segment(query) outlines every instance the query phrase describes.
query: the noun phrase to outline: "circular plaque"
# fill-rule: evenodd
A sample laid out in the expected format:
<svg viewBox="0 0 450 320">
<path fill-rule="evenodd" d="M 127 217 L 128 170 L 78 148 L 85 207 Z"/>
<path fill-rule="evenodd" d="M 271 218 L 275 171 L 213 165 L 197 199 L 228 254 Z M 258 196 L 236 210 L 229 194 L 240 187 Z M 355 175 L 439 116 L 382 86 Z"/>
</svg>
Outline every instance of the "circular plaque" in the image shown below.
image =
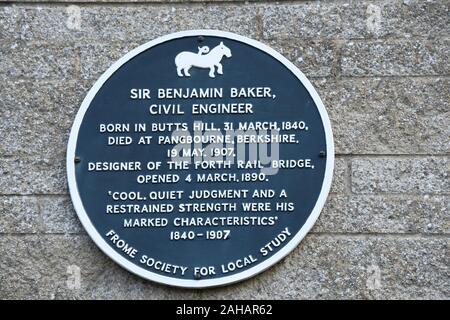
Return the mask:
<svg viewBox="0 0 450 320">
<path fill-rule="evenodd" d="M 318 218 L 330 188 L 334 161 L 334 148 L 330 122 L 320 98 L 307 78 L 287 59 L 262 43 L 232 33 L 210 30 L 194 30 L 171 34 L 149 42 L 133 50 L 114 63 L 98 80 L 86 96 L 76 117 L 70 136 L 67 154 L 67 169 L 70 194 L 79 218 L 90 236 L 103 252 L 129 271 L 150 280 L 174 286 L 197 288 L 229 284 L 251 277 L 276 263 L 296 247 Z"/>
</svg>

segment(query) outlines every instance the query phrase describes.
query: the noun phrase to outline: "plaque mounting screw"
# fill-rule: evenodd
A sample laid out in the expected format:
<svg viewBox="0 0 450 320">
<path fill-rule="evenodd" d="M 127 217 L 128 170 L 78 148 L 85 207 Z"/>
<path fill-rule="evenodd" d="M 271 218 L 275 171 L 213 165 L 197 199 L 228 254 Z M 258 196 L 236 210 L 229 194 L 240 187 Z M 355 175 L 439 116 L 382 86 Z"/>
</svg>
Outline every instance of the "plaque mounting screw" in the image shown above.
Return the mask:
<svg viewBox="0 0 450 320">
<path fill-rule="evenodd" d="M 319 157 L 323 158 L 326 157 L 326 152 L 324 151 L 320 151 L 319 153 Z"/>
<path fill-rule="evenodd" d="M 199 42 L 203 42 L 204 41 L 204 37 L 202 36 L 198 36 L 198 40 Z"/>
<path fill-rule="evenodd" d="M 76 156 L 74 159 L 75 164 L 76 163 L 80 163 L 81 161 L 80 157 Z"/>
<path fill-rule="evenodd" d="M 201 277 L 199 273 L 195 273 L 194 275 L 194 279 L 199 280 Z"/>
</svg>

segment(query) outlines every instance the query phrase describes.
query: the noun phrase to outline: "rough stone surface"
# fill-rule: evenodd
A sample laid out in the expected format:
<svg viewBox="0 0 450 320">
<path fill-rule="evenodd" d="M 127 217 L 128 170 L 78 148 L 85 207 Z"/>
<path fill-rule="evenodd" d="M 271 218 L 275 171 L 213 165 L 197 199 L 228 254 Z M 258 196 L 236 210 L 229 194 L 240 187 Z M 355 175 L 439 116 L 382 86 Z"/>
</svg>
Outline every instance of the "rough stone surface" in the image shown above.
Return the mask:
<svg viewBox="0 0 450 320">
<path fill-rule="evenodd" d="M 5 6 L 7 7 L 0 7 L 0 41 L 11 38 L 16 36 L 18 32 L 18 21 L 19 14 L 16 7 Z"/>
<path fill-rule="evenodd" d="M 312 232 L 317 233 L 362 233 L 369 234 L 374 233 L 381 234 L 385 233 L 398 234 L 415 234 L 419 233 L 428 234 L 450 234 L 450 198 L 447 196 L 435 196 L 423 195 L 414 197 L 397 195 L 339 195 L 331 194 Z"/>
<path fill-rule="evenodd" d="M 202 292 L 204 298 L 249 298 L 262 299 L 267 297 L 290 299 L 388 299 L 394 295 L 400 299 L 416 298 L 421 299 L 434 299 L 447 296 L 449 288 L 448 281 L 448 239 L 441 240 L 387 237 L 383 239 L 376 237 L 347 237 L 315 236 L 311 235 L 296 249 L 274 268 L 268 270 L 252 282 L 245 283 L 241 287 L 235 286 Z"/>
<path fill-rule="evenodd" d="M 11 158 L 0 159 L 0 195 L 11 195 L 22 194 L 26 195 L 37 194 L 67 194 L 67 183 L 65 165 L 65 161 L 60 161 L 56 162 L 49 160 L 32 159 L 22 158 L 19 159 Z"/>
<path fill-rule="evenodd" d="M 101 44 L 97 43 L 93 44 L 88 44 L 85 46 L 80 47 L 81 63 L 81 77 L 90 81 L 93 82 L 111 66 L 116 61 L 126 53 L 139 46 L 137 43 L 127 43 L 124 42 L 120 43 L 105 43 Z"/>
<path fill-rule="evenodd" d="M 348 4 L 344 5 L 337 3 L 310 2 L 305 4 L 285 5 L 270 5 L 264 6 L 263 13 L 263 34 L 264 38 L 271 39 L 280 38 L 284 39 L 299 38 L 353 38 L 362 37 L 365 29 L 364 17 L 365 5 L 360 5 L 352 6 Z"/>
<path fill-rule="evenodd" d="M 342 49 L 342 53 L 341 66 L 343 75 L 348 76 L 405 76 L 428 75 L 448 75 L 450 72 L 450 45 L 449 40 L 404 40 L 386 41 L 384 40 L 356 42 L 349 42 L 344 45 Z"/>
<path fill-rule="evenodd" d="M 392 37 L 396 38 L 413 37 L 431 37 L 448 36 L 450 29 L 448 22 L 449 7 L 447 0 L 437 1 L 416 1 L 406 6 L 402 0 L 391 0 L 387 1 L 352 1 L 346 2 L 336 1 L 328 2 L 311 1 L 306 3 L 274 5 L 265 5 L 263 12 L 264 38 L 326 38 L 349 39 L 378 38 Z"/>
<path fill-rule="evenodd" d="M 20 41 L 15 41 L 0 43 L 0 52 L 2 52 L 2 58 L 0 61 L 0 73 L 5 77 L 12 78 L 35 79 L 46 79 L 62 81 L 73 80 L 79 73 L 79 57 L 73 44 L 59 44 L 44 42 L 36 42 Z"/>
<path fill-rule="evenodd" d="M 224 298 L 361 299 L 450 299 L 449 267 L 450 217 L 450 45 L 449 0 L 278 1 L 164 0 L 88 0 L 72 1 L 11 0 L 0 5 L 0 299 L 220 299 Z M 336 154 L 333 182 L 330 195 L 316 224 L 299 246 L 280 263 L 254 278 L 228 287 L 204 290 L 188 290 L 163 286 L 140 278 L 120 267 L 100 251 L 86 233 L 76 215 L 67 190 L 65 158 L 68 137 L 76 112 L 91 86 L 106 69 L 126 52 L 159 36 L 177 31 L 201 28 L 221 29 L 262 41 L 283 54 L 308 76 L 322 99 L 332 122 Z"/>
<path fill-rule="evenodd" d="M 345 159 L 341 158 L 335 158 L 335 162 L 333 176 L 332 186 L 330 192 L 333 193 L 345 193 L 349 187 L 348 186 L 348 180 L 349 174 L 347 166 L 347 162 Z"/>
<path fill-rule="evenodd" d="M 0 261 L 0 285 L 2 298 L 43 299 L 69 299 L 78 298 L 101 299 L 165 299 L 178 297 L 183 298 L 196 298 L 195 292 L 185 290 L 171 289 L 143 280 L 123 269 L 103 254 L 87 236 L 65 235 L 58 236 L 57 235 L 34 237 L 0 236 L 0 253 L 3 257 Z M 80 286 L 77 286 L 77 278 L 78 271 L 81 277 L 79 282 Z"/>
<path fill-rule="evenodd" d="M 385 78 L 351 79 L 314 79 L 313 83 L 326 107 L 332 123 L 336 152 L 340 154 L 448 154 L 450 150 L 450 99 L 450 82 L 448 78 L 420 78 L 399 79 Z"/>
<path fill-rule="evenodd" d="M 65 234 L 70 233 L 85 233 L 85 232 L 76 214 L 72 203 L 70 197 L 66 196 L 60 196 L 54 197 L 41 197 L 39 201 L 43 224 L 43 232 L 51 234 L 54 233 L 61 233 Z"/>
<path fill-rule="evenodd" d="M 20 233 L 35 233 L 40 231 L 40 218 L 38 202 L 36 198 L 32 197 L 25 197 L 21 196 L 11 197 L 0 196 L 0 234 L 5 233 L 9 234 Z"/>
<path fill-rule="evenodd" d="M 279 40 L 274 40 L 265 42 L 271 47 L 279 52 L 292 62 L 308 77 L 326 77 L 332 75 L 334 66 L 336 63 L 336 53 L 334 44 L 330 41 L 309 41 L 291 39 L 283 41 Z"/>
<path fill-rule="evenodd" d="M 442 194 L 450 194 L 450 162 L 449 158 L 431 157 L 424 159 L 410 159 L 381 158 L 369 159 L 354 159 L 351 163 L 351 170 L 352 192 L 362 194 L 384 193 L 397 194 L 405 193 Z"/>
<path fill-rule="evenodd" d="M 9 120 L 0 122 L 0 134 L 2 138 L 0 145 L 0 153 L 4 156 L 33 156 L 42 159 L 63 161 L 70 129 L 77 111 L 88 89 L 82 82 L 57 82 L 21 80 L 13 80 L 6 82 L 0 83 L 0 106 L 4 117 Z"/>
<path fill-rule="evenodd" d="M 65 6 L 51 7 L 19 7 L 21 29 L 19 37 L 26 40 L 38 40 L 47 39 L 59 41 L 66 41 L 70 39 L 74 41 L 80 41 L 85 40 L 102 42 L 113 41 L 133 42 L 142 44 L 163 35 L 177 31 L 193 29 L 216 29 L 235 32 L 245 36 L 256 38 L 259 24 L 256 19 L 257 9 L 253 6 L 206 6 L 199 4 L 188 5 L 160 6 L 77 6 L 74 11 Z"/>
<path fill-rule="evenodd" d="M 442 299 L 447 297 L 449 288 L 448 277 L 448 239 L 433 239 L 409 237 L 404 238 L 392 237 L 343 237 L 310 235 L 286 258 L 275 266 L 255 278 L 229 287 L 204 290 L 186 290 L 167 287 L 143 280 L 121 268 L 99 251 L 87 236 L 49 235 L 47 236 L 0 236 L 0 253 L 2 257 L 0 261 L 0 283 L 2 290 L 2 298 L 57 299 L 87 298 L 104 299 L 237 299 L 244 298 L 249 299 L 288 298 L 292 299 L 315 298 L 363 299 L 367 298 L 376 299 L 397 298 Z M 75 278 L 79 272 L 79 288 Z"/>
</svg>

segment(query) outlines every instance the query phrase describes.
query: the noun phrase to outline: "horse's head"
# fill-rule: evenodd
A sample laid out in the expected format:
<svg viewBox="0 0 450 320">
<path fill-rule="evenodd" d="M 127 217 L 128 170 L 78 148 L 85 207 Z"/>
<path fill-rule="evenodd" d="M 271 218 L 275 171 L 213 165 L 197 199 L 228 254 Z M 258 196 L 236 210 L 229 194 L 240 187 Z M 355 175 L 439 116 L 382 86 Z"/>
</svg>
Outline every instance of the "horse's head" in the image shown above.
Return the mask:
<svg viewBox="0 0 450 320">
<path fill-rule="evenodd" d="M 231 50 L 223 44 L 223 42 L 220 42 L 219 46 L 218 47 L 221 53 L 222 53 L 228 58 L 232 57 Z"/>
</svg>

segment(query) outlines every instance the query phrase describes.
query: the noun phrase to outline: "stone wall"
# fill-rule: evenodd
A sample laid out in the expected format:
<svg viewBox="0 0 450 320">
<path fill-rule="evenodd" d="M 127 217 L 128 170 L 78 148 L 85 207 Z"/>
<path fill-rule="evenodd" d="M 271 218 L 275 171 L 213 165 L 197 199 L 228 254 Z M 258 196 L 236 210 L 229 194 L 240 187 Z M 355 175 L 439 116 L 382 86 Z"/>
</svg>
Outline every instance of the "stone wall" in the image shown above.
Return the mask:
<svg viewBox="0 0 450 320">
<path fill-rule="evenodd" d="M 450 21 L 448 0 L 314 1 L 246 2 L 242 1 L 84 0 L 0 0 L 0 298 L 43 299 L 104 298 L 108 299 L 237 298 L 355 298 L 359 299 L 402 298 L 450 298 L 449 266 L 450 220 Z M 311 232 L 287 258 L 257 277 L 228 287 L 203 290 L 190 290 L 167 287 L 144 280 L 124 270 L 103 254 L 86 234 L 78 221 L 68 194 L 65 169 L 65 153 L 70 127 L 83 98 L 97 77 L 118 58 L 131 49 L 164 34 L 182 30 L 201 28 L 222 29 L 260 40 L 284 54 L 306 74 L 316 87 L 331 117 L 336 146 L 336 161 L 333 188 L 320 218 Z"/>
</svg>

